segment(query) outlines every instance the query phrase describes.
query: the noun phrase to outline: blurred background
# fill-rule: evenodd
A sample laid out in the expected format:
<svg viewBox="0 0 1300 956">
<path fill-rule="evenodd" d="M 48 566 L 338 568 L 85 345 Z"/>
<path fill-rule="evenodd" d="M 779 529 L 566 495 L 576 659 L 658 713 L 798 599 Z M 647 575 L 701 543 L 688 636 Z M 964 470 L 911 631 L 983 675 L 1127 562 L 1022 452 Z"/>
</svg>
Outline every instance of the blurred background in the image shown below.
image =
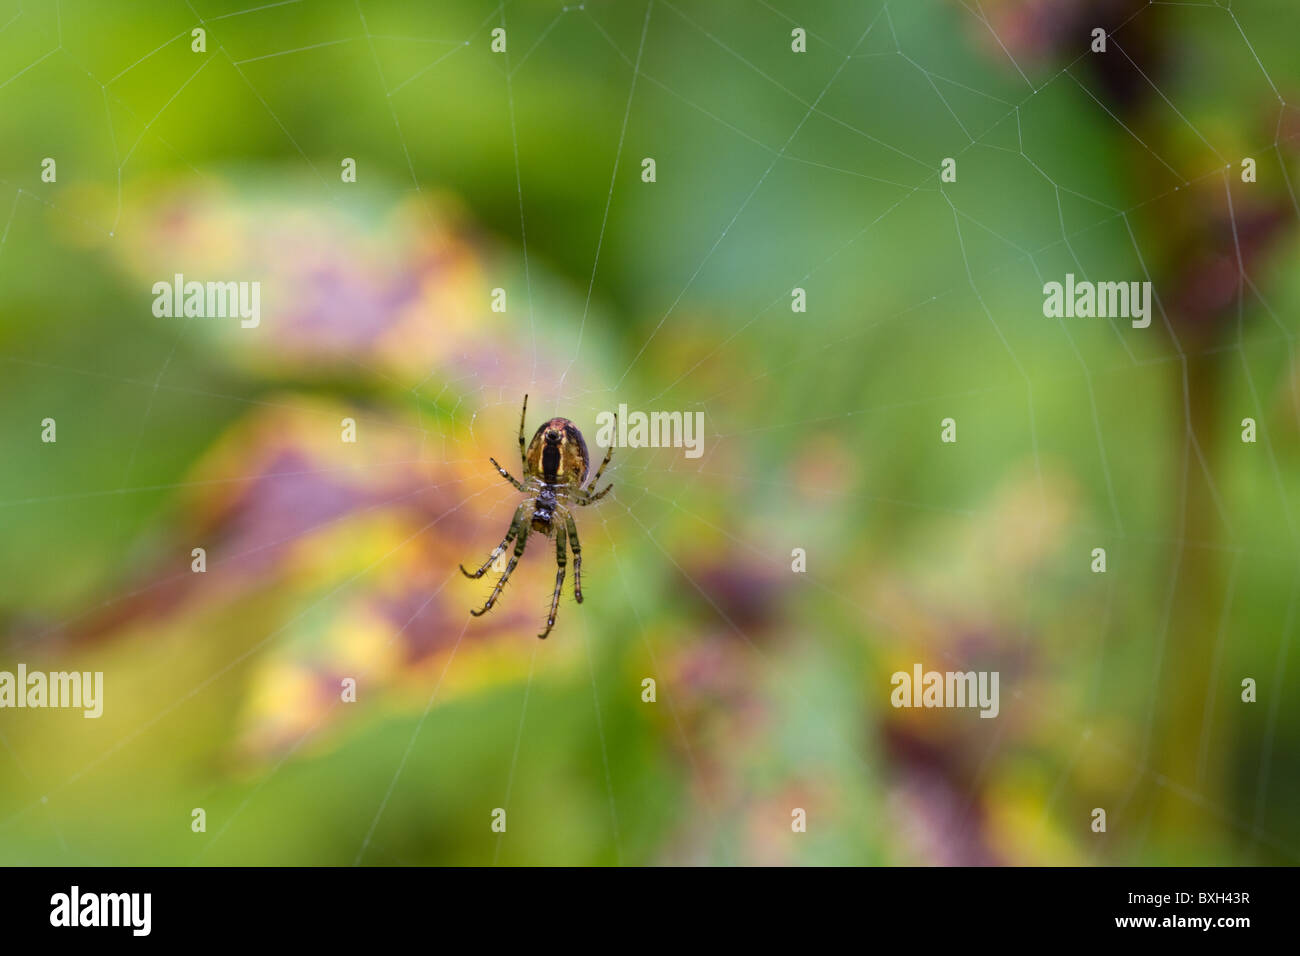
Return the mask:
<svg viewBox="0 0 1300 956">
<path fill-rule="evenodd" d="M 1300 858 L 1300 712 L 1292 651 L 1300 592 L 1297 205 L 1300 11 L 1288 0 L 1150 5 L 1143 0 L 490 2 L 188 1 L 0 3 L 0 669 L 103 671 L 105 711 L 0 710 L 0 862 L 8 864 L 1278 864 Z M 566 594 L 551 638 L 537 641 L 554 582 L 554 546 L 536 537 L 496 610 L 470 620 L 492 582 L 462 579 L 502 538 L 519 497 L 486 459 L 515 470 L 519 406 L 529 393 L 528 434 L 551 414 L 573 418 L 593 447 L 602 410 L 703 412 L 703 456 L 671 448 L 615 449 L 609 498 L 580 510 L 585 604 Z M 1042 285 L 1065 277 L 1154 283 L 1153 322 L 1044 318 Z M 924 669 L 1000 672 L 1001 714 L 891 708 L 891 674 Z M 153 283 L 186 279 L 261 282 L 261 321 L 154 316 Z"/>
</svg>

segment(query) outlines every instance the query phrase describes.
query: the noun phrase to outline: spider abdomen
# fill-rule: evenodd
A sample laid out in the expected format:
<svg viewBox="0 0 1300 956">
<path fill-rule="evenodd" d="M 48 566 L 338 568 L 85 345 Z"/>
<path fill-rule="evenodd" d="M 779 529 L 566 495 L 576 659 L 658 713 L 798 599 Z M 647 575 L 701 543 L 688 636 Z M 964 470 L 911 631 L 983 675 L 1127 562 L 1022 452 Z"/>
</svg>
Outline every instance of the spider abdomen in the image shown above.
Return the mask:
<svg viewBox="0 0 1300 956">
<path fill-rule="evenodd" d="M 537 430 L 525 453 L 527 476 L 553 486 L 581 486 L 586 479 L 589 466 L 589 453 L 583 437 L 571 420 L 557 417 L 546 422 Z"/>
</svg>

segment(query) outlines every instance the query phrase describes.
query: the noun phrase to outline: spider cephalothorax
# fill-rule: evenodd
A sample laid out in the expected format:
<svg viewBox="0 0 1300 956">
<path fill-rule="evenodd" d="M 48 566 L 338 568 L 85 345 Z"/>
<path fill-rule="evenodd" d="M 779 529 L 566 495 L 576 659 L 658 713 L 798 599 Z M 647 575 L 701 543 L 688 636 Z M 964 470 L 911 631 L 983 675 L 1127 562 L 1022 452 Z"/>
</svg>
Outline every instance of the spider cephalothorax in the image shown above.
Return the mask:
<svg viewBox="0 0 1300 956">
<path fill-rule="evenodd" d="M 518 438 L 524 477 L 522 482 L 514 478 L 494 460 L 490 460 L 500 474 L 520 491 L 531 496 L 517 508 L 506 536 L 479 569 L 472 573 L 461 566 L 462 573 L 473 579 L 481 578 L 497 558 L 515 541 L 514 553 L 482 609 L 470 613 L 480 616 L 493 607 L 524 551 L 528 535 L 533 531 L 556 537 L 557 572 L 555 588 L 545 631 L 538 636 L 545 639 L 554 625 L 567 562 L 567 551 L 571 549 L 574 557 L 574 592 L 577 602 L 582 603 L 581 578 L 581 549 L 575 521 L 567 506 L 570 502 L 585 506 L 602 498 L 611 490 L 612 484 L 593 494 L 589 489 L 595 487 L 612 456 L 612 444 L 589 486 L 585 484 L 590 462 L 586 443 L 577 427 L 568 418 L 552 418 L 541 426 L 526 446 L 524 435 L 527 401 L 525 394 Z"/>
</svg>

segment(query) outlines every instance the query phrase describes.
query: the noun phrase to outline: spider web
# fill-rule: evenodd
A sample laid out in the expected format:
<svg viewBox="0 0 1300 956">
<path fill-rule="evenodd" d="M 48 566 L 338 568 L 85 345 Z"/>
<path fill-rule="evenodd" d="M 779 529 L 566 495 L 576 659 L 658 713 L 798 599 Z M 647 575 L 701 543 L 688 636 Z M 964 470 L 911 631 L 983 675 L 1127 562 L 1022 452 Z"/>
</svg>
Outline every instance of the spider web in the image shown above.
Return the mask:
<svg viewBox="0 0 1300 956">
<path fill-rule="evenodd" d="M 1107 35 L 1188 146 L 1174 158 L 1113 109 L 1088 72 L 1083 38 L 1049 70 L 1022 63 L 985 3 L 821 5 L 797 13 L 763 1 L 743 5 L 743 25 L 709 4 L 461 4 L 435 14 L 370 1 L 313 22 L 306 0 L 250 7 L 187 2 L 156 20 L 157 45 L 93 55 L 72 4 L 0 13 L 6 55 L 0 96 L 26 110 L 96 98 L 105 135 L 97 207 L 33 185 L 29 156 L 7 166 L 0 187 L 13 192 L 0 240 L 0 282 L 23 291 L 18 249 L 48 256 L 47 221 L 77 242 L 130 243 L 132 196 L 166 166 L 209 185 L 223 177 L 216 163 L 187 159 L 186 93 L 237 91 L 252 121 L 273 129 L 321 207 L 349 206 L 331 164 L 358 151 L 302 119 L 303 72 L 342 64 L 376 79 L 371 162 L 413 195 L 419 222 L 440 228 L 442 190 L 466 161 L 456 125 L 495 124 L 505 160 L 491 221 L 512 226 L 480 285 L 507 289 L 502 353 L 451 355 L 411 377 L 373 356 L 348 356 L 360 373 L 393 386 L 416 423 L 357 402 L 356 423 L 418 437 L 418 453 L 387 460 L 360 442 L 353 470 L 411 470 L 423 480 L 365 508 L 450 489 L 450 504 L 204 672 L 148 697 L 147 715 L 70 769 L 0 724 L 0 740 L 18 772 L 0 810 L 0 831 L 22 833 L 40 859 L 120 860 L 121 849 L 79 845 L 66 837 L 97 777 L 148 744 L 166 750 L 169 721 L 232 691 L 232 678 L 431 534 L 468 511 L 471 534 L 454 542 L 469 565 L 496 544 L 519 498 L 486 464 L 492 455 L 511 471 L 519 399 L 529 393 L 528 433 L 550 414 L 575 419 L 593 444 L 596 415 L 618 408 L 704 412 L 704 455 L 692 461 L 675 449 L 615 449 L 610 497 L 578 512 L 588 603 L 564 602 L 552 639 L 537 643 L 525 626 L 491 644 L 510 658 L 492 787 L 442 780 L 448 794 L 492 792 L 476 862 L 540 862 L 510 853 L 512 837 L 546 822 L 518 813 L 520 791 L 548 792 L 546 721 L 578 676 L 592 696 L 579 736 L 594 735 L 600 799 L 561 855 L 612 862 L 798 860 L 943 862 L 913 830 L 1002 837 L 1040 815 L 1024 842 L 987 848 L 1010 861 L 1141 858 L 1159 794 L 1243 844 L 1225 859 L 1297 859 L 1296 839 L 1269 822 L 1279 770 L 1294 771 L 1281 708 L 1300 577 L 1287 471 L 1295 454 L 1273 436 L 1300 425 L 1291 291 L 1247 261 L 1238 206 L 1251 198 L 1235 171 L 1246 154 L 1283 188 L 1296 226 L 1288 124 L 1295 116 L 1250 25 L 1270 4 L 1161 3 L 1189 46 L 1215 38 L 1229 111 L 1269 102 L 1265 134 L 1243 143 L 1220 117 L 1194 108 L 1126 40 L 1154 10 L 1140 7 Z M 60 479 L 23 471 L 2 506 L 40 521 L 49 509 L 254 480 L 262 471 L 194 481 L 152 481 L 140 464 L 163 414 L 223 423 L 244 414 L 294 408 L 334 429 L 309 402 L 186 382 L 173 371 L 197 330 L 187 319 L 143 363 L 124 353 L 72 367 L 53 352 L 0 354 L 6 364 L 59 390 L 93 382 L 140 393 L 140 416 L 118 429 L 118 473 Z M 1188 368 L 1205 356 L 1189 346 L 1148 236 L 1150 209 L 1208 217 L 1206 185 L 1221 186 L 1238 269 L 1232 332 L 1212 348 L 1235 358 L 1222 433 L 1248 415 L 1261 425 L 1250 459 L 1202 430 Z M 445 629 L 407 733 L 355 800 L 344 855 L 354 863 L 406 862 L 406 840 L 439 824 L 409 816 L 422 797 L 407 781 L 433 736 L 467 735 L 447 686 L 482 668 L 469 615 Z M 660 735 L 701 821 L 649 847 L 636 763 L 613 749 L 644 675 L 659 679 Z M 1002 713 L 997 720 L 919 725 L 887 707 L 889 674 L 916 659 L 938 669 L 1002 671 Z M 316 710 L 234 794 L 184 860 L 212 863 L 267 827 L 254 811 L 346 712 L 337 700 Z M 1201 549 L 1226 562 L 1206 687 L 1169 686 L 1185 560 Z M 1153 280 L 1153 324 L 1041 318 L 1041 287 L 1069 271 L 1086 280 Z M 76 658 L 58 639 L 81 620 L 155 594 L 188 571 L 116 591 L 14 630 L 6 657 Z M 1171 523 L 1155 477 L 1119 453 L 1141 435 L 1175 444 L 1169 495 L 1182 503 L 1203 487 L 1221 536 L 1199 541 Z M 1152 765 L 1162 711 L 1187 695 L 1203 703 L 1193 780 Z M 452 563 L 355 674 L 361 687 L 436 605 L 468 596 Z M 1222 729 L 1240 675 L 1259 678 L 1262 716 L 1236 722 L 1259 740 L 1252 762 L 1231 763 Z M 1113 170 L 1067 162 L 1072 150 L 1121 141 L 1154 170 L 1137 193 Z M 550 549 L 535 539 L 503 602 L 550 599 Z M 546 150 L 563 104 L 585 116 L 569 183 Z M 981 559 L 1024 576 L 998 603 L 959 582 Z M 448 151 L 431 156 L 422 103 L 447 91 Z M 149 539 L 116 510 L 110 534 L 130 560 Z M 891 451 L 934 433 L 900 478 L 884 468 Z M 1052 699 L 1064 673 L 1093 673 L 1086 699 Z M 808 848 L 790 844 L 790 808 L 813 806 Z M 875 833 L 848 858 L 817 833 Z M 708 836 L 739 816 L 761 836 L 727 842 Z M 837 653 L 860 665 L 855 684 L 827 676 Z M 1039 795 L 1031 810 L 999 825 L 1020 788 Z M 1087 833 L 1087 812 L 1100 804 L 1110 813 L 1110 833 Z M 973 754 L 957 773 L 931 752 L 956 746 Z M 565 248 L 567 213 L 584 226 L 589 247 Z M 982 31 L 1009 71 L 969 52 Z M 256 558 L 253 550 L 209 559 L 216 573 Z M 1086 555 L 1104 545 L 1113 567 L 1094 578 Z M 641 317 L 619 340 L 610 317 L 621 309 Z M 884 819 L 902 820 L 912 842 L 888 842 Z M 504 835 L 488 831 L 488 811 L 501 807 L 511 822 Z M 957 419 L 959 443 L 939 444 L 939 421 Z M 807 547 L 809 571 L 790 574 L 791 547 Z M 1182 407 L 1159 409 L 1173 369 Z M 809 314 L 789 312 L 792 288 L 808 289 Z M 1285 591 L 1282 621 L 1254 609 Z M 788 51 L 794 26 L 808 29 L 808 53 Z M 636 226 L 645 221 L 676 241 L 652 244 Z M 641 157 L 657 157 L 657 182 L 640 181 Z M 1034 751 L 1046 751 L 1041 778 L 1021 766 Z M 207 30 L 207 52 L 189 52 L 193 27 Z M 42 402 L 20 399 L 24 420 L 40 421 Z M 957 183 L 941 183 L 939 160 L 952 156 Z M 1007 632 L 984 640 L 961 632 L 982 625 Z M 510 40 L 499 56 L 488 45 L 498 26 Z M 1062 620 L 1062 594 L 1087 621 Z M 757 727 L 740 721 L 746 706 L 766 712 Z M 997 464 L 962 453 L 994 445 Z M 1232 481 L 1212 465 L 1213 438 Z M 1061 130 L 1062 114 L 1093 125 Z M 1244 505 L 1264 500 L 1267 523 Z M 131 83 L 145 69 L 161 86 Z"/>
</svg>

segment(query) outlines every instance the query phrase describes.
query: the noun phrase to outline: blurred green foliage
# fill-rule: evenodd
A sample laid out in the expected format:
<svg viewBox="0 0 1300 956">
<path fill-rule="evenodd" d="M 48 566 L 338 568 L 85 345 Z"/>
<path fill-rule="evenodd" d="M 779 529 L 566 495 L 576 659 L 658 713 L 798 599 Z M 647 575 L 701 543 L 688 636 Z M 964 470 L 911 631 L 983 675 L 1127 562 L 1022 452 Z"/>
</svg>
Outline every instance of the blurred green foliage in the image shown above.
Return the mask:
<svg viewBox="0 0 1300 956">
<path fill-rule="evenodd" d="M 1074 35 L 1061 51 L 1002 51 L 965 3 L 723 2 L 519 2 L 241 4 L 237 1 L 0 4 L 0 449 L 0 668 L 104 669 L 109 699 L 99 722 L 61 711 L 0 712 L 0 862 L 19 863 L 397 864 L 1294 862 L 1300 842 L 1300 742 L 1288 659 L 1297 593 L 1297 309 L 1294 108 L 1276 105 L 1298 82 L 1296 9 L 1282 0 L 1143 13 L 1115 33 L 1123 43 L 1161 18 L 1143 107 L 1123 114 Z M 587 602 L 566 601 L 551 639 L 535 641 L 552 578 L 553 549 L 535 540 L 496 624 L 459 623 L 481 592 L 454 573 L 497 543 L 517 499 L 485 461 L 512 462 L 519 398 L 531 392 L 530 425 L 562 413 L 593 434 L 596 412 L 618 406 L 706 412 L 706 457 L 692 462 L 668 449 L 615 451 L 615 497 L 579 514 Z M 356 260 L 336 299 L 388 290 L 408 305 L 396 359 L 368 341 L 304 358 L 286 344 L 152 316 L 150 286 L 183 262 L 304 263 L 323 285 Z M 267 564 L 183 585 L 198 531 L 239 540 L 248 514 L 279 449 L 333 440 L 345 412 L 396 452 L 303 452 L 312 481 L 345 470 L 352 518 Z M 1221 216 L 1226 181 L 1243 224 L 1259 203 L 1282 213 L 1215 337 L 1177 336 L 1181 224 Z M 1148 269 L 1172 317 L 1139 331 L 1121 321 L 1044 319 L 1041 284 L 1071 271 L 1095 279 L 1140 279 Z M 917 660 L 928 668 L 1001 670 L 1002 716 L 892 710 L 888 676 Z M 373 506 L 403 476 L 448 491 L 452 519 Z M 1031 45 L 1034 3 L 985 5 L 1003 40 Z M 352 625 L 408 589 L 436 603 L 408 608 L 353 647 Z M 1195 421 L 1183 382 L 1189 353 L 1218 389 Z M 1212 613 L 1179 615 L 1180 581 L 1215 581 Z M 1211 539 L 1189 534 L 1180 508 L 1203 482 Z M 327 699 L 352 666 L 371 674 L 354 706 Z M 1156 728 L 1189 700 L 1202 719 L 1168 740 Z M 1260 162 L 1257 192 L 1221 172 L 1247 154 Z M 489 30 L 505 24 L 508 53 L 491 53 Z M 939 184 L 939 161 L 957 157 L 958 181 Z M 1260 444 L 1238 440 L 1246 416 L 1260 422 Z M 1089 831 L 1095 806 L 1109 808 L 1108 834 Z M 1092 548 L 1108 549 L 1107 574 L 1089 573 Z M 459 325 L 427 302 L 464 302 Z M 791 808 L 808 809 L 808 833 L 791 834 Z M 1241 678 L 1258 680 L 1259 703 L 1240 702 Z M 790 52 L 792 27 L 808 29 L 808 53 Z M 808 289 L 808 313 L 789 311 L 793 287 Z M 510 292 L 504 316 L 487 308 L 496 286 Z M 44 417 L 58 420 L 57 444 L 38 441 Z M 321 682 L 315 694 L 287 689 L 303 673 Z M 959 422 L 955 446 L 938 441 L 947 416 Z M 808 573 L 790 573 L 794 547 L 807 549 Z M 495 807 L 508 807 L 507 834 L 489 829 Z M 57 158 L 58 182 L 40 181 L 42 158 Z M 340 181 L 342 158 L 356 158 L 358 183 Z M 207 810 L 207 833 L 190 832 L 193 807 Z M 641 701 L 644 677 L 659 681 L 658 702 Z M 1181 685 L 1172 661 L 1203 665 Z M 318 341 L 307 308 L 301 342 Z"/>
</svg>

